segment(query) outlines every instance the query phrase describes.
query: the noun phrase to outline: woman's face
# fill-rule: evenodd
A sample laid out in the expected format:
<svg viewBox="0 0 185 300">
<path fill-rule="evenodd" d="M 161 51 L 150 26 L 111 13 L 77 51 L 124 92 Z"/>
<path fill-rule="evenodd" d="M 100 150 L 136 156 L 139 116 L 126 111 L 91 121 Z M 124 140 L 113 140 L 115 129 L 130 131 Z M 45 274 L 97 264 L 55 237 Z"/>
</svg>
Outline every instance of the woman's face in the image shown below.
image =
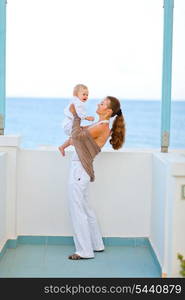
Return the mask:
<svg viewBox="0 0 185 300">
<path fill-rule="evenodd" d="M 102 115 L 108 116 L 110 117 L 112 113 L 112 109 L 109 108 L 109 104 L 110 100 L 106 98 L 105 99 L 101 101 L 98 105 L 96 112 L 97 114 Z"/>
</svg>

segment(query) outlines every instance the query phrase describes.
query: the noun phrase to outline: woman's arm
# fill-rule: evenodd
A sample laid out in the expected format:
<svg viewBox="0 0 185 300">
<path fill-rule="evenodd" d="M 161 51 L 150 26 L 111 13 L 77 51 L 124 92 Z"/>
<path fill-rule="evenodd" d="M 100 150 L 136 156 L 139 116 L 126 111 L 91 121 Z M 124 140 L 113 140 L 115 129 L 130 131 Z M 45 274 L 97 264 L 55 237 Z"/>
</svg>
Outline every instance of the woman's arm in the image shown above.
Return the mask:
<svg viewBox="0 0 185 300">
<path fill-rule="evenodd" d="M 76 112 L 76 110 L 74 104 L 71 104 L 69 108 L 70 112 L 73 114 L 74 118 L 72 127 L 72 131 L 71 133 L 72 139 L 79 138 L 83 135 L 83 127 L 80 126 L 81 122 L 81 120 Z"/>
</svg>

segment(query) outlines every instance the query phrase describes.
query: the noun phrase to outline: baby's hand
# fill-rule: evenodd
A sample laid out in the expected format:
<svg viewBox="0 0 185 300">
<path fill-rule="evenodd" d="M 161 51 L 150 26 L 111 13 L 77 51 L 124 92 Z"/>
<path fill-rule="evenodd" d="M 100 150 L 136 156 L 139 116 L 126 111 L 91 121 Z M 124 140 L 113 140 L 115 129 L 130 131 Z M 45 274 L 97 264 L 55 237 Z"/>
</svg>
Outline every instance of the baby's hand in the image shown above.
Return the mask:
<svg viewBox="0 0 185 300">
<path fill-rule="evenodd" d="M 89 116 L 85 118 L 86 120 L 90 121 L 94 121 L 95 118 L 91 116 Z"/>
</svg>

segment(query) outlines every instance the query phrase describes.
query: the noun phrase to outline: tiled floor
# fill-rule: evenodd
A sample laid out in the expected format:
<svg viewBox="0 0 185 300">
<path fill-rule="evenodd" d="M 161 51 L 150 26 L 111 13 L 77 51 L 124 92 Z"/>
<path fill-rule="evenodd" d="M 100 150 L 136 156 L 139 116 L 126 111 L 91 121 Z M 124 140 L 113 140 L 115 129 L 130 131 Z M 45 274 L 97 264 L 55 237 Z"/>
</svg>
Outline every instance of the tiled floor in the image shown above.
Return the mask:
<svg viewBox="0 0 185 300">
<path fill-rule="evenodd" d="M 74 253 L 74 247 L 70 245 L 39 245 L 19 244 L 16 249 L 8 249 L 3 257 L 0 261 L 0 277 L 50 277 L 66 278 L 73 277 L 104 277 L 102 278 L 109 277 L 109 278 L 116 277 L 146 277 L 144 278 L 153 277 L 160 277 L 160 271 L 149 249 L 145 246 L 138 246 L 134 247 L 130 246 L 106 246 L 105 252 L 99 253 L 95 253 L 95 258 L 86 260 L 72 261 L 68 259 L 68 255 Z"/>
</svg>

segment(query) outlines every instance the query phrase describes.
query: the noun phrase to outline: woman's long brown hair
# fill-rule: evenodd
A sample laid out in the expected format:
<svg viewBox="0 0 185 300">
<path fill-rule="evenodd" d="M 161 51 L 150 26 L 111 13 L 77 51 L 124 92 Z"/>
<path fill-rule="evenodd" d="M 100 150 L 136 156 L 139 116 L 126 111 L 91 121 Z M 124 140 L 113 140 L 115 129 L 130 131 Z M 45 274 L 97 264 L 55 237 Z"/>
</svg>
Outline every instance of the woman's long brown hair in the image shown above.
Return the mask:
<svg viewBox="0 0 185 300">
<path fill-rule="evenodd" d="M 117 150 L 121 148 L 125 141 L 126 130 L 126 126 L 123 114 L 119 115 L 117 115 L 113 122 L 112 128 L 111 131 L 112 132 L 110 142 L 111 146 L 112 144 L 113 149 Z M 110 100 L 109 104 L 109 108 L 111 108 L 113 112 L 111 116 L 112 117 L 113 117 L 118 113 L 121 108 L 120 106 L 120 102 L 117 98 L 110 96 L 105 97 Z"/>
</svg>

